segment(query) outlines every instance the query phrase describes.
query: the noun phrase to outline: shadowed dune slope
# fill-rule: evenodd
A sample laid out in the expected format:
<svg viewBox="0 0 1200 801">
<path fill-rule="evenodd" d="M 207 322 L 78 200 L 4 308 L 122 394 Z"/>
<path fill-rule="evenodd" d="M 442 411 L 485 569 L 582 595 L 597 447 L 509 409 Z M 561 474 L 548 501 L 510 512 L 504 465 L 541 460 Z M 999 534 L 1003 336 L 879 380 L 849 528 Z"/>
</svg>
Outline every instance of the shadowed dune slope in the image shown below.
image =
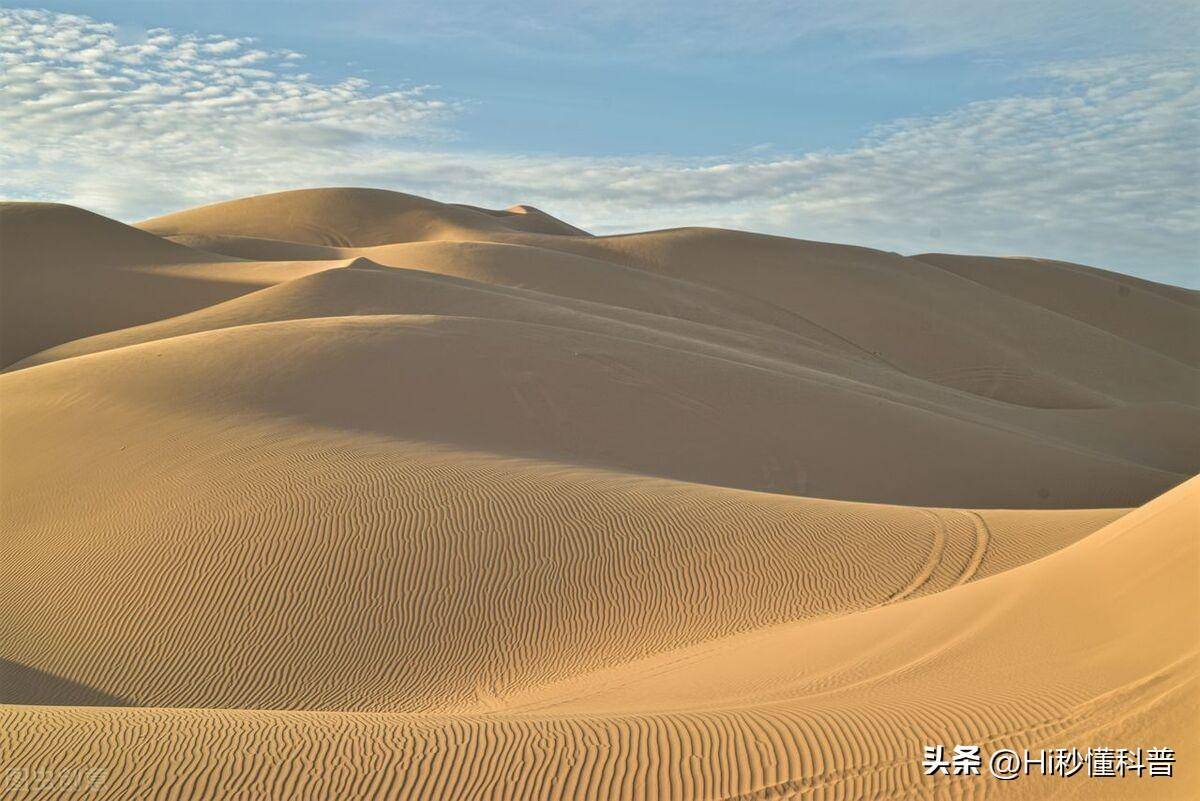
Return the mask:
<svg viewBox="0 0 1200 801">
<path fill-rule="evenodd" d="M 940 254 L 923 254 L 914 257 L 998 291 L 1107 331 L 1195 367 L 1200 363 L 1200 326 L 1197 321 L 1200 310 L 1200 293 L 1070 263 L 1034 259 L 977 257 Z"/>
<path fill-rule="evenodd" d="M 574 241 L 536 236 L 536 244 L 600 258 L 761 298 L 835 333 L 897 369 L 970 392 L 1033 407 L 1083 407 L 1095 405 L 1097 395 L 1121 401 L 1182 400 L 1200 404 L 1200 386 L 1194 366 L 1200 342 L 1184 335 L 1178 349 L 1193 354 L 1185 363 L 1108 330 L 1119 326 L 1098 327 L 980 284 L 920 260 L 863 248 L 712 229 L 682 229 Z M 1180 303 L 1193 332 L 1200 324 L 1200 308 Z"/>
<path fill-rule="evenodd" d="M 593 332 L 528 322 L 461 317 L 376 314 L 367 316 L 315 318 L 225 328 L 68 359 L 9 374 L 6 394 L 14 408 L 23 396 L 53 398 L 57 391 L 76 396 L 92 386 L 97 409 L 110 397 L 223 415 L 252 414 L 298 418 L 323 426 L 511 455 L 543 458 L 725 486 L 814 496 L 950 506 L 1127 506 L 1176 484 L 1185 476 L 1083 451 L 1028 432 L 1013 431 L 913 404 L 811 371 L 773 369 L 658 343 Z M 537 317 L 537 309 L 514 310 L 513 316 Z"/>
<path fill-rule="evenodd" d="M 86 336 L 155 320 L 201 308 L 312 270 L 312 265 L 236 262 L 230 264 L 228 257 L 197 251 L 75 207 L 50 203 L 0 203 L 0 366 L 5 366 L 46 348 Z"/>
<path fill-rule="evenodd" d="M 297 260 L 341 260 L 352 256 L 356 249 L 285 241 L 258 237 L 214 234 L 182 234 L 161 237 L 165 240 L 201 251 L 249 260 L 282 261 Z"/>
<path fill-rule="evenodd" d="M 596 237 L 526 205 L 496 211 L 378 190 L 328 189 L 279 193 L 178 212 L 132 227 L 63 205 L 6 203 L 0 214 L 0 753 L 14 797 L 55 798 L 65 783 L 93 798 L 529 799 L 1190 799 L 1198 796 L 1200 478 L 1200 303 L 1194 293 L 1064 262 L 919 255 L 700 228 Z M 1176 748 L 1175 779 L 923 776 L 923 745 L 1021 748 Z"/>
<path fill-rule="evenodd" d="M 1147 412 L 1171 433 L 1157 442 L 1139 408 L 1021 413 L 1019 408 L 960 395 L 780 335 L 773 340 L 613 306 L 575 301 L 409 270 L 386 269 L 362 259 L 186 315 L 70 343 L 18 364 L 16 368 L 111 350 L 98 364 L 139 363 L 147 348 L 125 355 L 120 348 L 160 342 L 152 372 L 169 369 L 175 377 L 133 379 L 121 391 L 167 383 L 175 393 L 195 384 L 192 405 L 208 405 L 220 385 L 229 388 L 219 399 L 309 417 L 327 425 L 524 456 L 535 456 L 746 489 L 889 502 L 1006 506 L 1126 506 L 1182 480 L 1188 457 L 1175 434 L 1198 416 L 1178 407 L 1184 419 L 1173 420 L 1161 409 Z M 221 353 L 194 365 L 173 353 Z M 322 376 L 347 380 L 318 394 Z M 906 471 L 903 465 L 920 458 L 921 471 Z M 175 338 L 216 331 L 195 342 Z M 1093 444 L 1101 428 L 1110 439 Z"/>
</svg>

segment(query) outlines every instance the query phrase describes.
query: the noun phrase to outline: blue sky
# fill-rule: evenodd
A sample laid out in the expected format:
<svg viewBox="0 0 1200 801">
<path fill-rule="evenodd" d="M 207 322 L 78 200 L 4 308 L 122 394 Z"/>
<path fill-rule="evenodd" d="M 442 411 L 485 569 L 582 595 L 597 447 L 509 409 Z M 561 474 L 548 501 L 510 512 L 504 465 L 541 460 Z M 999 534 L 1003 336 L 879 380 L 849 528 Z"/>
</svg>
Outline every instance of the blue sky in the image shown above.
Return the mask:
<svg viewBox="0 0 1200 801">
<path fill-rule="evenodd" d="M 1130 2 L 1041 0 L 994 4 L 912 0 L 841 2 L 522 2 L 228 2 L 180 3 L 117 0 L 41 4 L 28 10 L 3 9 L 0 49 L 6 76 L 0 87 L 0 191 L 6 197 L 64 200 L 127 220 L 233 196 L 311 185 L 374 185 L 480 205 L 534 204 L 599 233 L 693 224 L 733 227 L 910 252 L 930 250 L 1035 255 L 1081 261 L 1178 284 L 1200 285 L 1200 173 L 1196 38 L 1200 31 L 1194 4 L 1163 0 L 1148 14 Z"/>
</svg>

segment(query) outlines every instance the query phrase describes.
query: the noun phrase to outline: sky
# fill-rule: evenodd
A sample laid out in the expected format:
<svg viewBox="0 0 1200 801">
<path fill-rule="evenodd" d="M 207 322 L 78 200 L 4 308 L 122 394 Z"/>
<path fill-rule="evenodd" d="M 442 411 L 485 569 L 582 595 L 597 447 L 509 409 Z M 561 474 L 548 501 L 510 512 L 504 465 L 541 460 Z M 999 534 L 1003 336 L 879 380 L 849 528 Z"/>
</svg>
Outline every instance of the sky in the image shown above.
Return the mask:
<svg viewBox="0 0 1200 801">
<path fill-rule="evenodd" d="M 1200 8 L 1191 0 L 1144 4 L 1112 0 L 1011 0 L 1001 3 L 942 0 L 662 0 L 525 0 L 519 4 L 470 0 L 346 0 L 327 2 L 111 0 L 0 7 L 0 197 L 68 202 L 127 222 L 232 197 L 310 186 L 374 186 L 493 208 L 529 203 L 598 234 L 689 225 L 728 227 L 912 253 L 932 251 L 1036 256 L 1082 262 L 1177 285 L 1200 287 Z"/>
</svg>

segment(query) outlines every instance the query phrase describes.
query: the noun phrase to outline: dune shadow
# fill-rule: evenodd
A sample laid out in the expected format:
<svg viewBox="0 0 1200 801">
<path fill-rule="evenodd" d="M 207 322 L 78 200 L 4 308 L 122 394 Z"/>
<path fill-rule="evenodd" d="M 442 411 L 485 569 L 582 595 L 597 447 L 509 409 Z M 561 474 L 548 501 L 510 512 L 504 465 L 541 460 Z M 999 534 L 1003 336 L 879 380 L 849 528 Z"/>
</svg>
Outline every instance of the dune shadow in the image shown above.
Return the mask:
<svg viewBox="0 0 1200 801">
<path fill-rule="evenodd" d="M 128 706 L 129 702 L 83 684 L 8 660 L 0 659 L 0 703 L 38 705 L 83 706 Z"/>
</svg>

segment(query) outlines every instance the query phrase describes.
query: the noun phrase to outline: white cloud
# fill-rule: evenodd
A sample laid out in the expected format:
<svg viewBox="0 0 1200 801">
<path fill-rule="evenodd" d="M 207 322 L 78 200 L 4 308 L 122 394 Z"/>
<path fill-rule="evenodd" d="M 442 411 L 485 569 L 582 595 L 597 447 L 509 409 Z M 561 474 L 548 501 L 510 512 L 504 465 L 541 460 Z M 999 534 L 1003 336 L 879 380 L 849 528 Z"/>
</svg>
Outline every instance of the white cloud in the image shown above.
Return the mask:
<svg viewBox="0 0 1200 801">
<path fill-rule="evenodd" d="M 1190 53 L 1110 58 L 1043 65 L 1035 77 L 1045 85 L 1041 92 L 973 103 L 943 115 L 898 120 L 846 150 L 771 157 L 755 151 L 724 159 L 556 157 L 454 152 L 440 139 L 458 108 L 419 89 L 389 89 L 358 78 L 325 85 L 295 73 L 293 54 L 264 52 L 248 40 L 189 36 L 159 29 L 134 42 L 119 42 L 113 27 L 81 17 L 1 10 L 0 61 L 7 75 L 0 93 L 0 192 L 10 196 L 63 200 L 126 219 L 231 197 L 302 186 L 373 185 L 478 204 L 532 203 L 599 232 L 697 224 L 745 228 L 913 252 L 927 250 L 1032 254 L 1097 264 L 1161 280 L 1194 285 L 1200 238 L 1200 137 L 1196 58 Z"/>
<path fill-rule="evenodd" d="M 316 158 L 318 174 L 328 169 L 328 155 L 350 143 L 445 138 L 444 124 L 454 111 L 454 104 L 432 98 L 425 87 L 394 88 L 374 86 L 359 77 L 325 85 L 296 72 L 294 53 L 259 50 L 251 39 L 191 36 L 157 28 L 132 43 L 119 35 L 116 26 L 81 17 L 34 10 L 0 10 L 0 64 L 5 76 L 0 88 L 0 139 L 4 168 L 0 186 L 8 194 L 62 197 L 120 214 L 145 203 L 186 201 L 228 185 L 220 173 L 257 185 L 279 166 Z M 131 195 L 131 186 L 148 193 L 140 198 Z"/>
</svg>

